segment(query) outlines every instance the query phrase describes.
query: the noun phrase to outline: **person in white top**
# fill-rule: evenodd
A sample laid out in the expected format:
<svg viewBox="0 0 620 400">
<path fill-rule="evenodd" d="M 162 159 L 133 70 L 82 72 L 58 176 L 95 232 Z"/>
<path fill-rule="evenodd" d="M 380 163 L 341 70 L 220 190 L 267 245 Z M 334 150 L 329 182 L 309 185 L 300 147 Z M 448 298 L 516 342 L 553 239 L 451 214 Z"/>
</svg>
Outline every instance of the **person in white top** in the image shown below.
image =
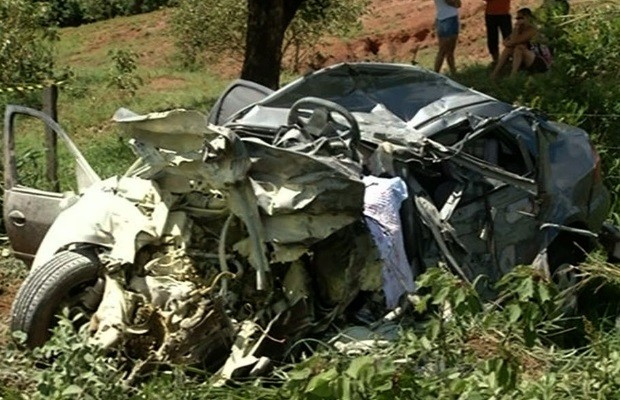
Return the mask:
<svg viewBox="0 0 620 400">
<path fill-rule="evenodd" d="M 436 28 L 439 45 L 439 47 L 435 62 L 434 68 L 436 72 L 440 72 L 445 59 L 453 76 L 456 72 L 454 53 L 458 39 L 459 29 L 459 18 L 458 9 L 461 5 L 461 0 L 435 0 L 436 9 L 437 13 L 436 18 Z"/>
</svg>

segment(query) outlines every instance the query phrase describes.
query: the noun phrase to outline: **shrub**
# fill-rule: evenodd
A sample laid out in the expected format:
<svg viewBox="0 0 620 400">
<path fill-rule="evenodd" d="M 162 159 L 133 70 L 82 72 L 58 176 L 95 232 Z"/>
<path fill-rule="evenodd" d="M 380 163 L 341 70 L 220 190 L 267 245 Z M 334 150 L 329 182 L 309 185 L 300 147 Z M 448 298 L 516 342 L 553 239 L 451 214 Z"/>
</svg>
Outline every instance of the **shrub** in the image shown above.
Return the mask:
<svg viewBox="0 0 620 400">
<path fill-rule="evenodd" d="M 138 55 L 134 52 L 124 49 L 119 49 L 112 51 L 109 54 L 113 61 L 113 66 L 110 71 L 110 81 L 109 86 L 115 87 L 121 91 L 133 96 L 138 88 L 143 84 L 143 80 L 137 73 L 137 60 Z"/>
<path fill-rule="evenodd" d="M 168 6 L 175 4 L 176 0 L 111 0 L 107 1 L 85 0 L 49 0 L 47 1 L 40 1 L 49 9 L 46 20 L 47 24 L 63 27 L 70 26 L 78 26 L 84 23 L 99 21 L 121 16 L 126 16 L 149 12 Z"/>
<path fill-rule="evenodd" d="M 171 33 L 176 39 L 176 45 L 182 57 L 183 63 L 187 66 L 194 65 L 205 51 L 207 57 L 231 56 L 240 59 L 243 49 L 246 29 L 247 7 L 244 1 L 228 0 L 181 0 L 174 12 L 171 19 Z"/>
<path fill-rule="evenodd" d="M 127 388 L 123 388 L 121 379 L 124 374 L 118 368 L 116 359 L 106 357 L 102 349 L 87 342 L 87 337 L 84 332 L 76 332 L 71 321 L 64 315 L 55 329 L 51 340 L 41 347 L 34 350 L 32 357 L 38 368 L 35 370 L 36 390 L 35 399 L 64 398 L 99 399 L 120 399 L 125 398 Z"/>
<path fill-rule="evenodd" d="M 15 89 L 21 86 L 44 83 L 54 78 L 54 58 L 53 45 L 57 39 L 56 30 L 49 28 L 44 28 L 43 23 L 45 18 L 46 8 L 37 3 L 33 3 L 26 0 L 3 0 L 0 4 L 0 21 L 2 21 L 2 29 L 0 29 L 0 66 L 0 87 L 5 94 L 7 88 Z"/>
<path fill-rule="evenodd" d="M 171 32 L 177 39 L 177 46 L 186 65 L 192 65 L 204 54 L 207 58 L 227 56 L 240 60 L 244 50 L 247 14 L 247 5 L 245 1 L 223 0 L 181 0 L 172 17 Z M 295 17 L 286 32 L 282 52 L 290 51 L 291 66 L 297 70 L 302 62 L 312 55 L 312 51 L 320 42 L 321 38 L 331 35 L 344 35 L 359 27 L 359 19 L 369 2 L 368 0 L 351 0 L 344 2 L 329 0 L 306 0 L 302 4 Z"/>
</svg>

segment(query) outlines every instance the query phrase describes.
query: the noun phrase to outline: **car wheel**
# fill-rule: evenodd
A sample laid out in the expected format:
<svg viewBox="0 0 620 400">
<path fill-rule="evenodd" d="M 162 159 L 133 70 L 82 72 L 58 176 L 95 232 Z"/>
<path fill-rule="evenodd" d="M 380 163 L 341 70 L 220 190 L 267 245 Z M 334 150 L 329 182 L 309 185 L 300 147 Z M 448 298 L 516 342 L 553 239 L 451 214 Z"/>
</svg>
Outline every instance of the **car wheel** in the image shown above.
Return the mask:
<svg viewBox="0 0 620 400">
<path fill-rule="evenodd" d="M 586 259 L 586 254 L 594 248 L 592 240 L 584 236 L 560 233 L 556 239 L 548 246 L 548 262 L 551 272 L 554 273 L 556 269 L 565 264 L 571 264 L 577 266 Z"/>
<path fill-rule="evenodd" d="M 70 251 L 66 251 L 56 255 L 49 261 L 31 272 L 20 288 L 13 303 L 11 314 L 11 332 L 21 331 L 27 334 L 25 345 L 32 348 L 39 346 L 49 339 L 52 329 L 56 323 L 56 315 L 68 306 L 70 317 L 81 313 L 87 317 L 95 311 L 101 299 L 102 283 L 98 283 L 100 265 L 96 256 Z"/>
</svg>

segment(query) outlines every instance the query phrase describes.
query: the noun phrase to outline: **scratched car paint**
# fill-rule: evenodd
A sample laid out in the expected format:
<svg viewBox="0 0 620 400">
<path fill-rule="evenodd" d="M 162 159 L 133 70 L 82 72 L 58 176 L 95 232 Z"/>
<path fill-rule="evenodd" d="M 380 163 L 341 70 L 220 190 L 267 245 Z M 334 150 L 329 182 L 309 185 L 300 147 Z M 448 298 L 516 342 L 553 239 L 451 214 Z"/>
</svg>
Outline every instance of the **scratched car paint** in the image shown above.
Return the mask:
<svg viewBox="0 0 620 400">
<path fill-rule="evenodd" d="M 327 334 L 330 325 L 353 319 L 363 310 L 383 310 L 372 315 L 374 322 L 406 302 L 406 295 L 415 292 L 414 278 L 429 267 L 442 262 L 468 282 L 483 274 L 493 283 L 517 264 L 532 264 L 551 273 L 566 263 L 578 263 L 602 228 L 610 200 L 601 180 L 599 158 L 584 131 L 552 121 L 527 108 L 516 108 L 420 68 L 394 64 L 358 63 L 342 64 L 312 73 L 274 92 L 241 80 L 224 93 L 208 117 L 196 111 L 177 110 L 139 115 L 121 108 L 113 117 L 138 158 L 124 175 L 101 180 L 60 127 L 43 114 L 23 107 L 8 106 L 5 118 L 5 222 L 15 253 L 33 266 L 12 307 L 12 329 L 26 331 L 30 347 L 46 342 L 57 311 L 64 306 L 86 315 L 92 340 L 105 347 L 121 347 L 144 362 L 135 364 L 132 374 L 142 373 L 153 363 L 199 364 L 226 379 L 242 374 L 258 374 L 289 352 L 299 339 Z M 42 120 L 72 147 L 80 183 L 73 194 L 48 193 L 21 185 L 15 158 L 12 122 L 20 113 Z"/>
</svg>

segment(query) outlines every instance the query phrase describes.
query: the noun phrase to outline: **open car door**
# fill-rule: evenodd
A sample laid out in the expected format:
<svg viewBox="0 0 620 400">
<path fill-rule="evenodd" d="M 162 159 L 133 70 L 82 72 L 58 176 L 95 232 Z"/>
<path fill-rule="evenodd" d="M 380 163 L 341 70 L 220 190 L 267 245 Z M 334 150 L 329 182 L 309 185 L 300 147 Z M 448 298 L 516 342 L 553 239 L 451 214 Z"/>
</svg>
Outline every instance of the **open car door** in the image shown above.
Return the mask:
<svg viewBox="0 0 620 400">
<path fill-rule="evenodd" d="M 229 118 L 242 109 L 254 103 L 263 99 L 272 93 L 273 90 L 254 82 L 241 79 L 237 79 L 228 86 L 220 96 L 212 108 L 208 118 L 208 122 L 217 125 L 223 125 Z"/>
<path fill-rule="evenodd" d="M 3 217 L 7 233 L 15 255 L 30 265 L 44 236 L 62 208 L 62 200 L 73 196 L 100 179 L 68 136 L 53 119 L 43 112 L 20 106 L 8 105 L 5 112 L 4 127 L 4 198 Z M 56 163 L 58 159 L 60 179 L 56 177 Z M 56 138 L 60 138 L 59 146 L 56 145 Z"/>
</svg>

